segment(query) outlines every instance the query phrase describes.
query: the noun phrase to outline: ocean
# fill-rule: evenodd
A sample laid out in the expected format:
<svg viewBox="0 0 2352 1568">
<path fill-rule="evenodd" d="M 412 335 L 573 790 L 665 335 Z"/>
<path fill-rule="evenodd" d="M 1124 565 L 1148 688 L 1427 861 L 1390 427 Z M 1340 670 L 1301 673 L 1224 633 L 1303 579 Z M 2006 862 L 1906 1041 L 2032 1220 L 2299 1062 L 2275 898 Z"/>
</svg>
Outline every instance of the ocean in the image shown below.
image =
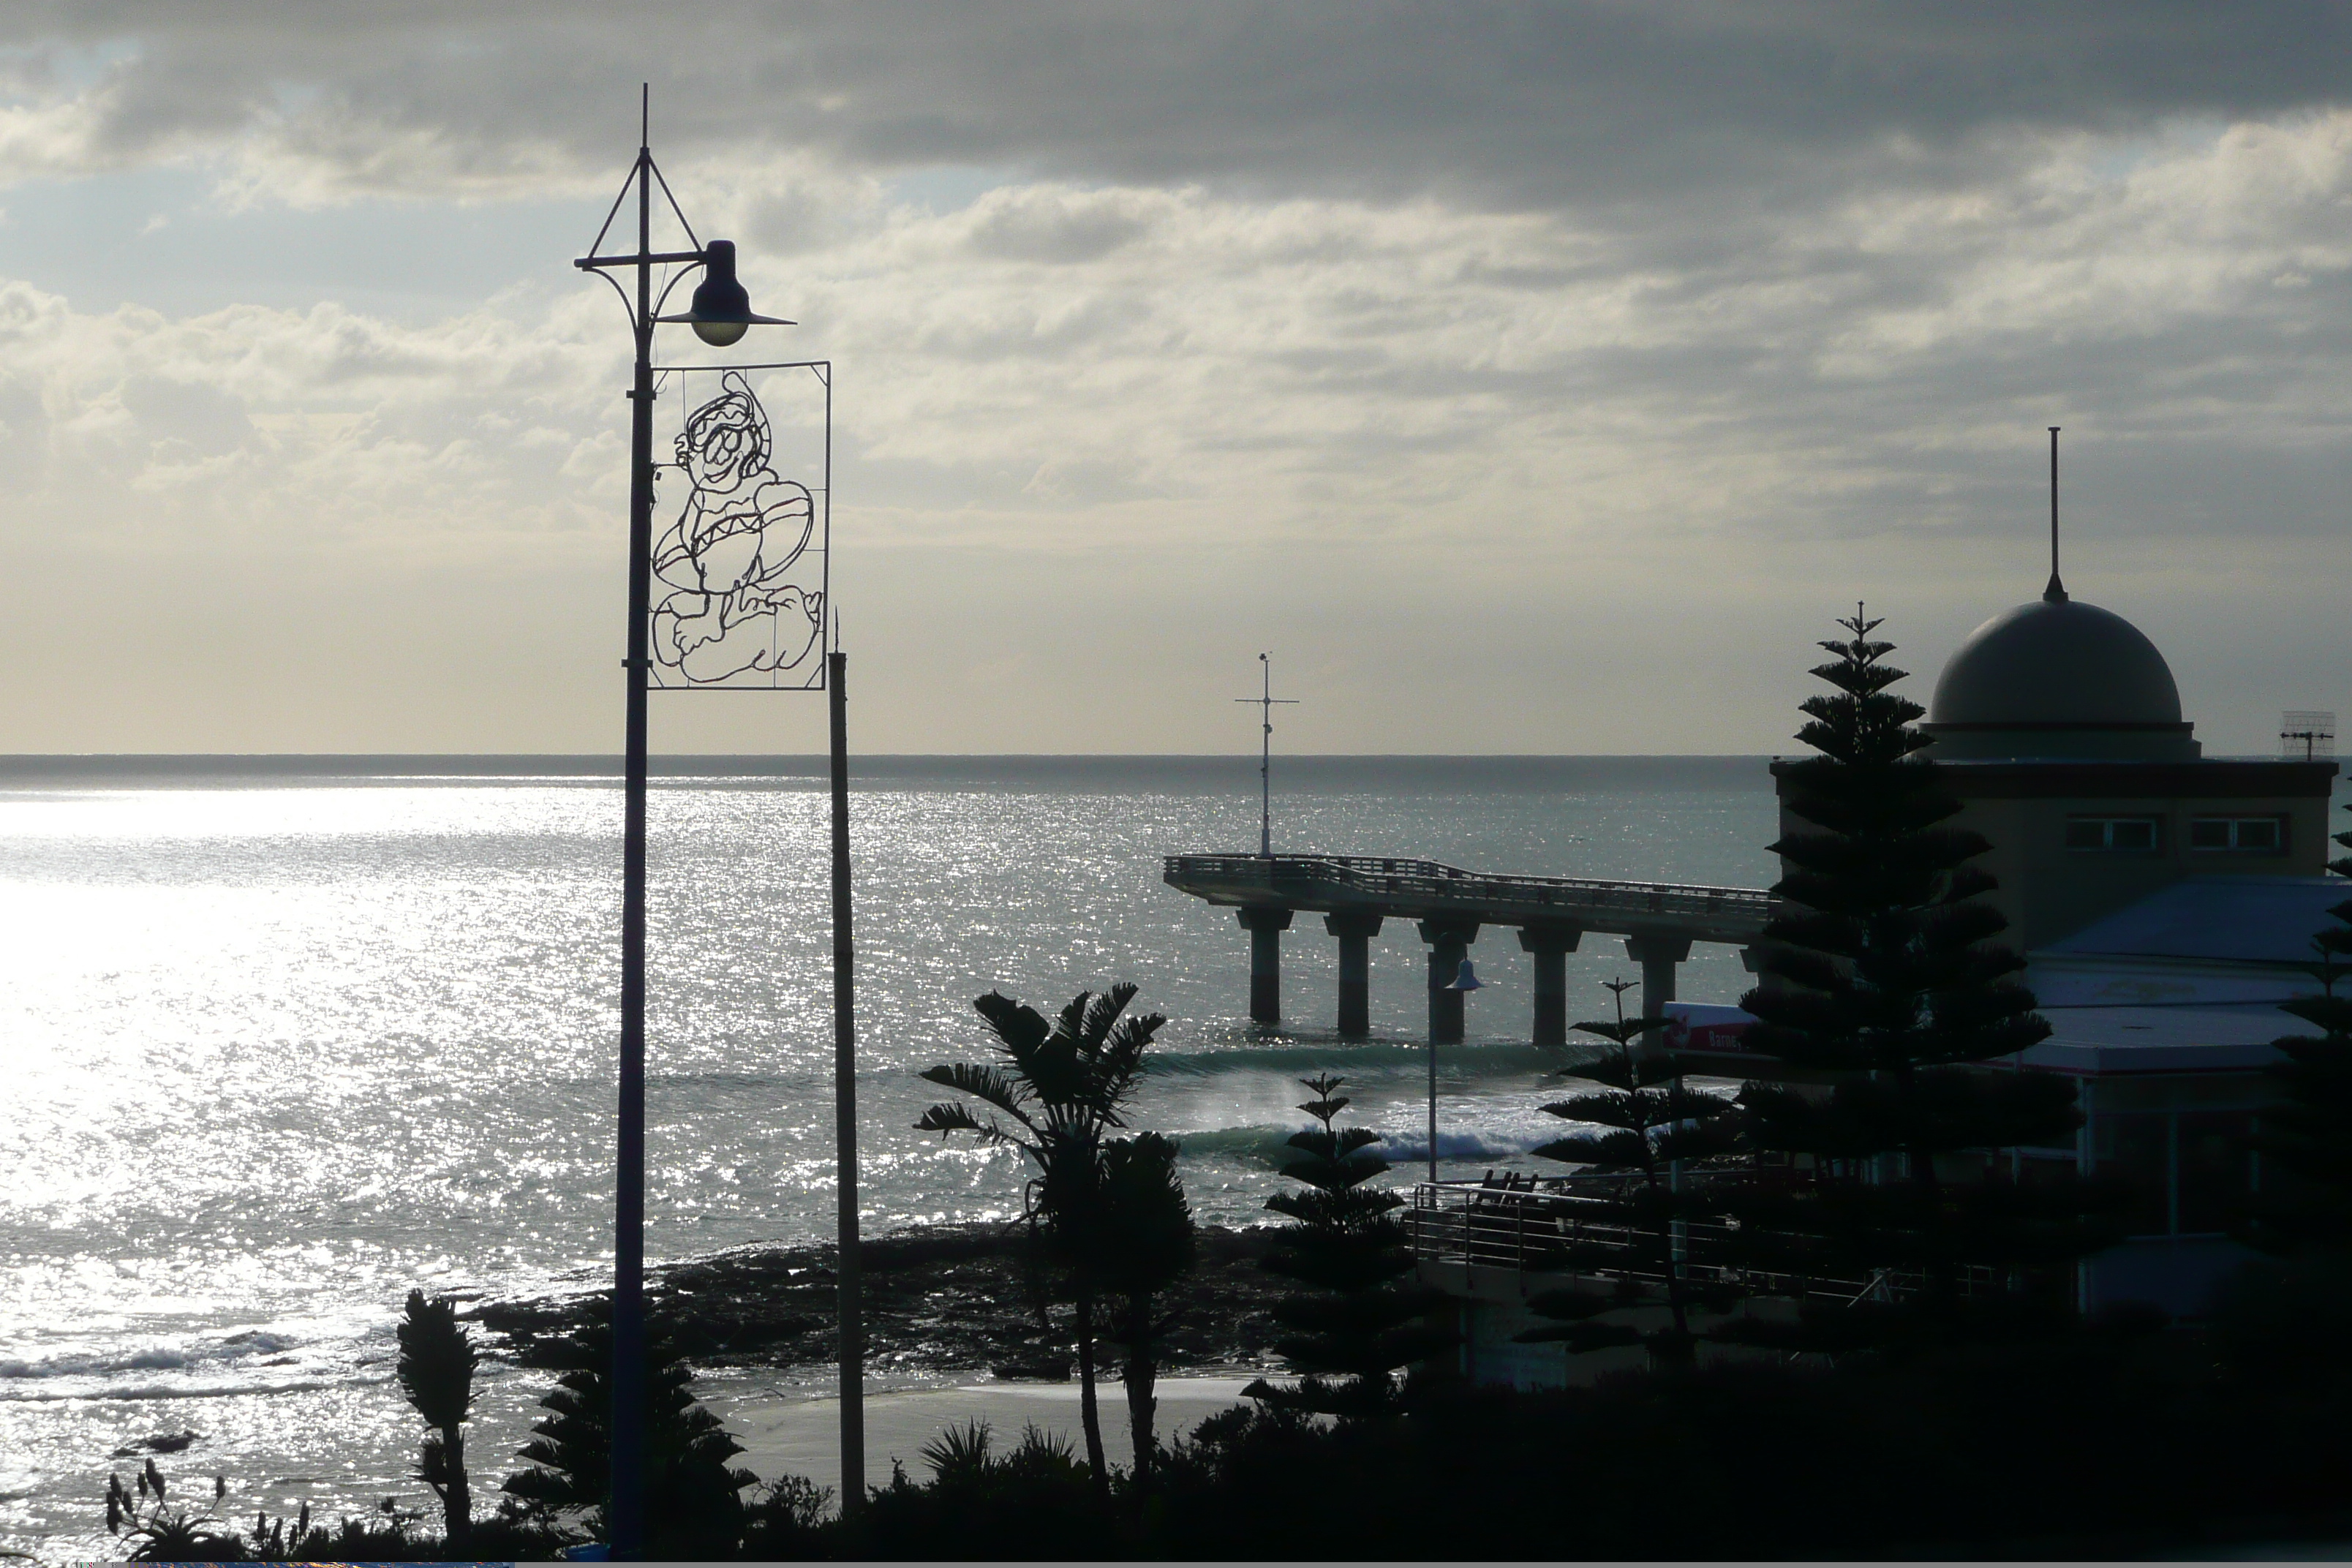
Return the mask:
<svg viewBox="0 0 2352 1568">
<path fill-rule="evenodd" d="M 418 1429 L 391 1382 L 395 1313 L 408 1289 L 499 1296 L 590 1289 L 609 1273 L 621 793 L 595 759 L 342 759 L 0 762 L 0 1545 L 53 1561 L 110 1554 L 101 1521 L 106 1472 L 148 1438 L 200 1435 L 159 1464 L 193 1495 L 225 1475 L 230 1512 L 341 1514 L 429 1500 L 410 1475 Z M 1165 1016 L 1139 1121 L 1182 1140 L 1186 1186 L 1200 1219 L 1237 1225 L 1260 1219 L 1306 1074 L 1336 1071 L 1400 1163 L 1423 1159 L 1423 950 L 1403 921 L 1373 939 L 1370 1041 L 1335 1036 L 1336 946 L 1307 916 L 1284 939 L 1284 1026 L 1247 1023 L 1247 941 L 1233 919 L 1163 885 L 1163 854 L 1255 848 L 1259 805 L 1255 758 L 862 759 L 853 797 L 866 1232 L 1017 1213 L 1021 1175 L 1011 1156 L 910 1130 L 935 1094 L 919 1069 L 988 1053 L 972 997 L 998 988 L 1045 1009 L 1122 978 Z M 826 795 L 812 764 L 754 759 L 671 759 L 651 792 L 648 1255 L 657 1261 L 829 1235 L 834 1210 Z M 1761 758 L 1310 758 L 1276 761 L 1273 830 L 1277 849 L 1421 857 L 1478 869 L 1763 887 L 1776 816 Z M 1518 1163 L 1560 1124 L 1542 1116 L 1547 1058 L 1528 1046 L 1528 963 L 1507 931 L 1481 939 L 1465 1045 L 1443 1053 L 1441 1164 L 1449 1174 Z M 483 1498 L 527 1432 L 544 1374 L 489 1363 L 467 1454 Z M 1616 942 L 1591 937 L 1570 960 L 1571 1013 L 1601 1016 L 1608 976 L 1637 973 Z M 1684 1000 L 1731 1002 L 1748 983 L 1730 950 L 1700 948 L 1681 975 Z M 728 1373 L 714 1393 L 802 1393 L 781 1374 Z"/>
</svg>

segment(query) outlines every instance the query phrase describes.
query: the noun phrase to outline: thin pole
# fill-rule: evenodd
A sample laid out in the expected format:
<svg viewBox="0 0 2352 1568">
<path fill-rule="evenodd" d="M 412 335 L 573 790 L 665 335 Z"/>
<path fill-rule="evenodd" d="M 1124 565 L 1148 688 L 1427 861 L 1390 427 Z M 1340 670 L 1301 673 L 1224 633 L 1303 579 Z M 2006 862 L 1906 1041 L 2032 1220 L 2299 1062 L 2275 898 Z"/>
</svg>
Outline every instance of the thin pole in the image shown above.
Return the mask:
<svg viewBox="0 0 2352 1568">
<path fill-rule="evenodd" d="M 625 784 L 623 954 L 615 1215 L 615 1279 L 613 1312 L 612 1437 L 610 1461 L 612 1552 L 620 1560 L 642 1559 L 645 1545 L 644 1469 L 646 1411 L 646 1331 L 644 1298 L 646 903 L 651 516 L 653 500 L 651 263 L 637 262 L 632 426 Z M 640 258 L 650 255 L 650 152 L 642 139 L 636 167 Z"/>
<path fill-rule="evenodd" d="M 2052 426 L 2048 428 L 2051 439 L 2050 460 L 2050 537 L 2051 574 L 2044 597 L 2063 599 L 2064 592 L 2060 575 L 2058 517 L 2058 439 L 2061 427 Z"/>
<path fill-rule="evenodd" d="M 1276 700 L 1271 698 L 1270 677 L 1270 655 L 1263 652 L 1259 656 L 1262 667 L 1262 692 L 1259 698 L 1233 700 L 1237 702 L 1261 707 L 1262 730 L 1261 780 L 1262 800 L 1260 858 L 1271 858 L 1270 814 L 1270 783 L 1271 708 L 1276 705 L 1296 705 L 1297 700 Z"/>
<path fill-rule="evenodd" d="M 865 1447 L 862 1402 L 861 1262 L 859 1235 L 853 971 L 854 954 L 850 863 L 845 707 L 845 655 L 836 648 L 829 657 L 835 1021 L 835 1128 L 837 1158 L 837 1263 L 842 1513 L 845 1519 L 856 1517 L 865 1500 Z"/>
<path fill-rule="evenodd" d="M 1427 1058 L 1428 1076 L 1427 1132 L 1428 1138 L 1427 1161 L 1428 1181 L 1433 1184 L 1437 1180 L 1437 1060 L 1438 1031 L 1435 1008 L 1433 1005 L 1429 1027 Z"/>
<path fill-rule="evenodd" d="M 1262 756 L 1261 772 L 1262 792 L 1261 857 L 1270 858 L 1270 744 L 1272 731 L 1270 720 L 1270 657 L 1261 652 L 1262 679 Z"/>
</svg>

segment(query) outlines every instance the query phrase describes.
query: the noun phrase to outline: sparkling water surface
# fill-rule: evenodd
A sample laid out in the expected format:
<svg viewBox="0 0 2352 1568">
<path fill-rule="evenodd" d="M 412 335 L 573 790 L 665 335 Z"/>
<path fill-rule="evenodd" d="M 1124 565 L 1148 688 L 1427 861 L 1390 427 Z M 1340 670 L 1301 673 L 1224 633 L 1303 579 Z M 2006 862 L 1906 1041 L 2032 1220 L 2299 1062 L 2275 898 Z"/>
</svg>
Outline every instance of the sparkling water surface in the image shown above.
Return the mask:
<svg viewBox="0 0 2352 1568">
<path fill-rule="evenodd" d="M 98 1529 L 113 1451 L 161 1433 L 203 1434 L 162 1468 L 194 1495 L 226 1474 L 231 1511 L 336 1513 L 430 1500 L 410 1475 L 418 1429 L 390 1381 L 394 1315 L 408 1288 L 497 1295 L 590 1288 L 608 1270 L 618 941 L 619 790 L 609 779 L 378 777 L 94 784 L 0 793 L 0 1544 L 55 1559 L 120 1553 Z M 987 1052 L 971 998 L 996 987 L 1046 1008 L 1119 978 L 1166 1016 L 1139 1121 L 1183 1138 L 1187 1188 L 1203 1221 L 1258 1219 L 1306 1073 L 1338 1070 L 1398 1160 L 1421 1159 L 1424 950 L 1402 921 L 1372 942 L 1371 1041 L 1335 1037 L 1336 945 L 1305 915 L 1284 941 L 1284 1028 L 1246 1023 L 1246 940 L 1232 918 L 1162 884 L 1160 856 L 1255 846 L 1255 793 L 1064 765 L 1040 773 L 861 783 L 854 805 L 866 1230 L 1015 1213 L 1021 1176 L 1011 1156 L 914 1134 L 909 1125 L 936 1094 L 917 1070 Z M 826 797 L 808 780 L 752 777 L 657 780 L 651 802 L 648 1252 L 658 1260 L 829 1233 L 833 1201 Z M 1763 886 L 1774 811 L 1764 771 L 1664 764 L 1575 788 L 1383 782 L 1377 768 L 1276 795 L 1277 847 L 1433 858 L 1471 868 Z M 1487 988 L 1469 999 L 1469 1043 L 1444 1055 L 1441 1162 L 1454 1173 L 1515 1163 L 1560 1126 L 1541 1116 L 1546 1058 L 1529 1047 L 1528 960 L 1505 931 L 1472 949 Z M 544 1375 L 489 1363 L 468 1454 L 482 1497 L 530 1426 Z M 1600 978 L 1633 971 L 1617 942 L 1591 937 L 1570 961 L 1571 1011 L 1601 1011 Z M 1685 999 L 1733 1001 L 1746 982 L 1729 949 L 1699 947 L 1681 976 Z"/>
</svg>

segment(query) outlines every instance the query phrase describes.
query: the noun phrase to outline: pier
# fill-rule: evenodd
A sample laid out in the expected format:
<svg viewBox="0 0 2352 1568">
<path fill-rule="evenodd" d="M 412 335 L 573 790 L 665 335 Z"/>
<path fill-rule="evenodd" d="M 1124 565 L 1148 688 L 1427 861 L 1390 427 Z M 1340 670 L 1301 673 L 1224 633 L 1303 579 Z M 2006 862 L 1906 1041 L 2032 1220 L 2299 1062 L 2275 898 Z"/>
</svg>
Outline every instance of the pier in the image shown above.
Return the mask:
<svg viewBox="0 0 2352 1568">
<path fill-rule="evenodd" d="M 1562 1045 L 1567 1036 L 1566 958 L 1588 933 L 1623 939 L 1627 957 L 1642 967 L 1643 1011 L 1655 1016 L 1675 995 L 1675 970 L 1697 941 L 1751 946 L 1775 911 L 1776 900 L 1765 889 L 1470 872 L 1433 861 L 1367 856 L 1263 855 L 1172 855 L 1163 862 L 1166 883 L 1213 905 L 1231 907 L 1250 936 L 1250 1016 L 1259 1023 L 1279 1022 L 1279 942 L 1298 911 L 1321 912 L 1326 931 L 1339 942 L 1338 1027 L 1344 1037 L 1368 1034 L 1369 942 L 1390 920 L 1411 921 L 1428 949 L 1430 1026 L 1433 1039 L 1451 1044 L 1463 1038 L 1462 993 L 1446 989 L 1482 930 L 1512 927 L 1533 965 L 1534 1043 Z"/>
</svg>

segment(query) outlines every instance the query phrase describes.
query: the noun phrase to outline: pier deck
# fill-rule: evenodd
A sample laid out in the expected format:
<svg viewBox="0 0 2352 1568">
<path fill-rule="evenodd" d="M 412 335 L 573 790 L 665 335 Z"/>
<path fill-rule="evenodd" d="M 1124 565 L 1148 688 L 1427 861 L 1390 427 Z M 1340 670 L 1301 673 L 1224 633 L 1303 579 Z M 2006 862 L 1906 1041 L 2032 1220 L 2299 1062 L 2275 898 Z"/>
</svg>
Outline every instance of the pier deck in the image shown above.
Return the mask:
<svg viewBox="0 0 2352 1568">
<path fill-rule="evenodd" d="M 1764 889 L 1474 872 L 1421 858 L 1352 856 L 1195 854 L 1167 857 L 1162 876 L 1169 885 L 1213 905 L 1231 907 L 1252 937 L 1251 1017 L 1263 1023 L 1278 1022 L 1279 934 L 1300 910 L 1321 912 L 1327 931 L 1340 941 L 1339 1030 L 1344 1036 L 1366 1033 L 1367 941 L 1390 919 L 1412 919 L 1428 945 L 1432 1036 L 1439 1040 L 1461 1039 L 1461 993 L 1445 989 L 1483 926 L 1512 926 L 1535 963 L 1535 1039 L 1558 1044 L 1565 1036 L 1565 957 L 1587 932 L 1624 938 L 1628 956 L 1643 966 L 1644 1009 L 1655 1013 L 1674 995 L 1674 972 L 1695 941 L 1748 946 L 1759 938 L 1778 902 Z"/>
<path fill-rule="evenodd" d="M 1163 879 L 1170 885 L 1218 906 L 1262 905 L 1324 912 L 1374 912 L 1395 918 L 1458 917 L 1494 926 L 1566 921 L 1589 931 L 1624 936 L 1665 935 L 1745 945 L 1759 938 L 1777 902 L 1765 889 L 1471 872 L 1426 859 L 1296 855 L 1181 855 L 1165 858 Z"/>
</svg>

